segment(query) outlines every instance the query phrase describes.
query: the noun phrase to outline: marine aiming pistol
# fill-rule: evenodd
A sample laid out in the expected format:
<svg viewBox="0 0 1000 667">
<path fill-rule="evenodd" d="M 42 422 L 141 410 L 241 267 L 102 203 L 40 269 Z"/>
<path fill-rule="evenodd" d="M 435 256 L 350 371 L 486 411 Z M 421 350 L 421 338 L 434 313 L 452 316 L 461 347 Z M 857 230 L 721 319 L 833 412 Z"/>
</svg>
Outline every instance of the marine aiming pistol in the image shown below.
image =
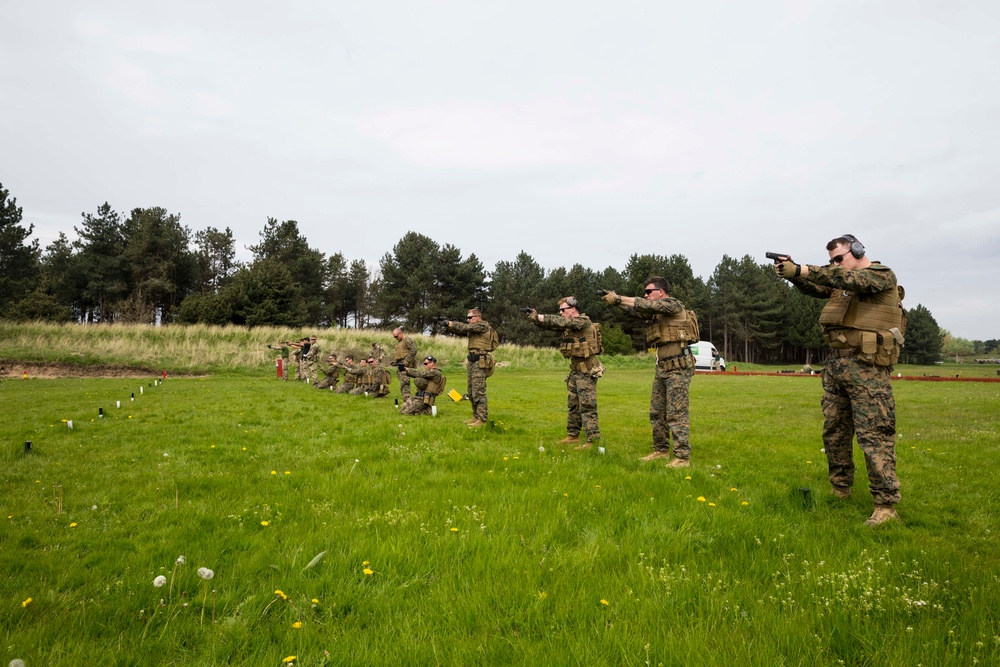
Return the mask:
<svg viewBox="0 0 1000 667">
<path fill-rule="evenodd" d="M 786 260 L 790 258 L 789 254 L 785 253 L 765 252 L 765 258 L 773 260 Z"/>
</svg>

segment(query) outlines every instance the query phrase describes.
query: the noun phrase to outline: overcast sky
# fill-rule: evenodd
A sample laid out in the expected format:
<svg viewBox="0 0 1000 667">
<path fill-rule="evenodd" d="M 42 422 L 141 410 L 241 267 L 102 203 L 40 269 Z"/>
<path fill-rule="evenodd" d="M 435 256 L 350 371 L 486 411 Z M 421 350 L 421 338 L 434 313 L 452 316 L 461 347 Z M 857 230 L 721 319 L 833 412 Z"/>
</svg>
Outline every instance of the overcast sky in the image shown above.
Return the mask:
<svg viewBox="0 0 1000 667">
<path fill-rule="evenodd" d="M 706 281 L 722 257 L 789 251 L 798 262 L 826 263 L 825 242 L 846 231 L 861 238 L 873 258 L 893 267 L 907 291 L 906 307 L 922 304 L 954 335 L 973 340 L 1000 336 L 1000 1 L 920 0 L 838 2 L 425 1 L 419 2 L 145 2 L 41 0 L 5 3 L 0 48 L 0 176 L 44 247 L 106 201 L 118 212 L 161 205 L 193 230 L 231 227 L 244 260 L 268 218 L 295 219 L 313 248 L 367 261 L 371 268 L 410 229 L 477 256 L 488 270 L 524 249 L 544 267 L 623 268 L 632 253 L 683 254 Z"/>
</svg>

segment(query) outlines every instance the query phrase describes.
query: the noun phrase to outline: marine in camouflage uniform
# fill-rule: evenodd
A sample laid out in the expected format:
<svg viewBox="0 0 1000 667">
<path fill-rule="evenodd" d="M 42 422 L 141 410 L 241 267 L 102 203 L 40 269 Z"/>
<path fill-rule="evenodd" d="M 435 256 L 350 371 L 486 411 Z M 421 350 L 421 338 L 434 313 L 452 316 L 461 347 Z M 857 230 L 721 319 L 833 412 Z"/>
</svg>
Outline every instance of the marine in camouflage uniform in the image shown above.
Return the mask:
<svg viewBox="0 0 1000 667">
<path fill-rule="evenodd" d="M 335 393 L 340 394 L 348 394 L 351 390 L 355 388 L 359 375 L 352 372 L 355 368 L 354 360 L 353 356 L 348 355 L 345 359 L 345 363 L 338 364 L 338 368 L 344 371 L 344 378 L 342 383 L 335 389 Z"/>
<path fill-rule="evenodd" d="M 397 367 L 397 377 L 400 387 L 400 393 L 404 403 L 410 396 L 410 375 L 398 367 L 402 366 L 407 369 L 415 369 L 417 352 L 415 343 L 398 327 L 392 331 L 392 335 L 397 341 L 393 354 L 392 365 Z"/>
<path fill-rule="evenodd" d="M 690 466 L 691 449 L 690 444 L 689 387 L 694 374 L 695 360 L 689 345 L 698 341 L 699 334 L 696 321 L 679 300 L 670 296 L 670 283 L 662 276 L 652 276 L 645 281 L 645 297 L 623 297 L 610 290 L 602 298 L 610 306 L 617 306 L 630 316 L 652 320 L 646 331 L 647 344 L 656 347 L 657 361 L 650 401 L 649 416 L 652 427 L 653 452 L 641 459 L 647 461 L 663 458 L 671 459 L 667 466 L 674 468 L 685 468 Z M 673 441 L 673 455 L 671 458 L 671 437 Z"/>
<path fill-rule="evenodd" d="M 302 376 L 302 365 L 303 343 L 301 339 L 299 341 L 290 343 L 290 364 L 294 366 L 294 378 L 296 381 L 300 381 Z"/>
<path fill-rule="evenodd" d="M 327 365 L 321 369 L 325 377 L 316 384 L 316 388 L 321 389 L 330 389 L 335 391 L 339 382 L 340 368 L 338 363 L 336 354 L 331 354 L 327 359 Z"/>
<path fill-rule="evenodd" d="M 894 508 L 900 499 L 900 485 L 896 475 L 894 398 L 890 380 L 892 364 L 897 361 L 903 337 L 902 291 L 892 270 L 865 257 L 865 248 L 854 236 L 846 234 L 827 243 L 831 264 L 824 266 L 798 265 L 789 258 L 775 261 L 775 270 L 804 294 L 829 300 L 820 317 L 824 338 L 832 348 L 826 361 L 822 377 L 823 395 L 821 402 L 824 417 L 823 438 L 833 493 L 842 499 L 849 496 L 855 473 L 851 443 L 855 436 L 864 454 L 875 511 L 865 524 L 875 526 L 898 517 Z"/>
<path fill-rule="evenodd" d="M 542 315 L 533 310 L 527 316 L 538 327 L 562 332 L 563 336 L 559 351 L 570 360 L 570 371 L 565 381 L 567 386 L 567 437 L 558 444 L 579 443 L 581 431 L 586 431 L 586 442 L 576 448 L 585 450 L 600 439 L 596 387 L 598 379 L 603 375 L 604 368 L 600 361 L 596 329 L 589 317 L 578 312 L 576 296 L 569 296 L 559 301 L 559 315 Z"/>
<path fill-rule="evenodd" d="M 319 363 L 320 359 L 319 355 L 320 351 L 317 340 L 317 337 L 314 335 L 310 337 L 308 351 L 303 355 L 303 359 L 305 367 L 305 381 L 311 383 L 315 386 L 319 380 Z"/>
<path fill-rule="evenodd" d="M 405 374 L 411 377 L 417 390 L 413 396 L 408 398 L 399 411 L 401 415 L 414 415 L 431 414 L 436 398 L 443 389 L 445 380 L 441 372 L 436 366 L 436 358 L 429 356 L 423 360 L 423 368 L 413 368 L 405 370 Z"/>
<path fill-rule="evenodd" d="M 350 395 L 360 395 L 365 393 L 368 382 L 369 374 L 368 364 L 367 360 L 362 359 L 358 365 L 349 369 L 345 373 L 345 383 L 349 375 L 353 380 L 353 387 L 346 392 Z"/>
<path fill-rule="evenodd" d="M 479 309 L 470 309 L 467 314 L 467 323 L 455 321 L 447 321 L 446 326 L 448 332 L 468 336 L 467 377 L 467 392 L 472 405 L 473 417 L 465 423 L 471 427 L 477 427 L 487 424 L 488 418 L 487 379 L 494 373 L 495 361 L 492 355 L 499 343 L 499 338 L 488 322 L 484 320 Z"/>
</svg>

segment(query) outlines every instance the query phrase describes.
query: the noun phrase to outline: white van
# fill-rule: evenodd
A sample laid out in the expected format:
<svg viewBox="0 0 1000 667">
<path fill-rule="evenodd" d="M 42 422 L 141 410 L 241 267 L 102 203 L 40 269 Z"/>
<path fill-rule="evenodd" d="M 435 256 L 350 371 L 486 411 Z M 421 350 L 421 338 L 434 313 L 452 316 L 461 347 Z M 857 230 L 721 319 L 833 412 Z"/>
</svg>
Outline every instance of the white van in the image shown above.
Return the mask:
<svg viewBox="0 0 1000 667">
<path fill-rule="evenodd" d="M 695 371 L 725 371 L 726 366 L 725 361 L 721 356 L 716 348 L 711 342 L 705 341 L 700 341 L 690 346 L 691 350 L 696 360 Z"/>
</svg>

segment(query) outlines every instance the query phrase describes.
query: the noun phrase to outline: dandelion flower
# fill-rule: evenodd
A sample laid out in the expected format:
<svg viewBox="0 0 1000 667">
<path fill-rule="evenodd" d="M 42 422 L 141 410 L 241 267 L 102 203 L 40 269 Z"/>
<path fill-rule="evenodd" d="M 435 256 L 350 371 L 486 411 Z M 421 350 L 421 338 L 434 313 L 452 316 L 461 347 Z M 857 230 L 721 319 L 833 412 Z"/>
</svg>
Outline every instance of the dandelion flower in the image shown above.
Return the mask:
<svg viewBox="0 0 1000 667">
<path fill-rule="evenodd" d="M 459 530 L 457 527 L 453 527 L 449 530 L 452 532 L 459 532 Z"/>
<path fill-rule="evenodd" d="M 513 459 L 515 460 L 519 460 L 519 456 L 514 456 Z"/>
<path fill-rule="evenodd" d="M 185 556 L 181 555 L 176 559 L 176 564 L 181 565 L 185 564 L 186 560 Z"/>
<path fill-rule="evenodd" d="M 301 621 L 297 621 L 292 624 L 293 629 L 298 629 L 302 628 L 302 624 L 303 625 Z"/>
<path fill-rule="evenodd" d="M 370 565 L 370 561 L 365 560 L 362 564 L 363 566 L 367 566 Z"/>
<path fill-rule="evenodd" d="M 314 604 L 318 604 L 319 602 L 319 600 L 315 598 L 314 598 L 310 601 Z"/>
<path fill-rule="evenodd" d="M 291 472 L 286 470 L 284 473 L 286 475 L 290 475 L 291 473 Z"/>
<path fill-rule="evenodd" d="M 167 580 L 165 576 L 161 575 L 154 578 L 153 583 L 154 587 L 162 587 L 166 584 Z"/>
<path fill-rule="evenodd" d="M 23 608 L 27 607 L 33 600 L 33 598 L 29 597 L 21 603 Z"/>
<path fill-rule="evenodd" d="M 506 456 L 504 456 L 502 460 L 504 461 L 508 461 L 508 457 Z"/>
<path fill-rule="evenodd" d="M 367 576 L 371 576 L 374 574 L 372 569 L 366 567 L 363 571 L 363 573 Z"/>
<path fill-rule="evenodd" d="M 214 576 L 214 571 L 208 568 L 202 567 L 197 570 L 198 576 L 204 580 L 211 580 Z"/>
<path fill-rule="evenodd" d="M 296 661 L 296 656 L 292 655 L 294 656 L 289 656 L 283 659 L 281 663 L 290 663 L 294 662 L 295 659 Z"/>
<path fill-rule="evenodd" d="M 269 522 L 265 520 L 263 521 L 261 521 L 261 526 L 267 527 L 269 524 Z"/>
<path fill-rule="evenodd" d="M 693 478 L 689 475 L 684 477 L 685 480 L 690 480 Z"/>
<path fill-rule="evenodd" d="M 714 502 L 710 502 L 709 501 L 708 506 L 712 507 L 716 507 L 716 504 Z"/>
<path fill-rule="evenodd" d="M 274 594 L 280 597 L 284 600 L 287 600 L 287 596 L 282 590 L 278 589 L 279 590 L 275 590 Z"/>
<path fill-rule="evenodd" d="M 706 498 L 703 496 L 699 496 L 697 499 L 698 502 L 706 502 Z"/>
<path fill-rule="evenodd" d="M 747 506 L 749 505 L 748 501 L 742 501 L 741 505 L 743 506 Z"/>
<path fill-rule="evenodd" d="M 545 600 L 548 596 L 547 592 L 541 590 L 538 594 L 538 599 L 541 600 Z"/>
<path fill-rule="evenodd" d="M 605 599 L 601 599 L 600 601 L 601 605 L 605 606 L 609 606 L 610 605 L 609 601 Z"/>
<path fill-rule="evenodd" d="M 806 464 L 812 464 L 812 461 L 807 459 Z"/>
<path fill-rule="evenodd" d="M 77 523 L 75 522 L 73 522 L 69 524 L 69 527 L 72 528 L 77 526 Z"/>
<path fill-rule="evenodd" d="M 270 473 L 271 475 L 275 475 L 277 474 L 276 470 L 272 470 Z"/>
<path fill-rule="evenodd" d="M 736 492 L 737 490 L 737 488 L 736 487 L 732 487 L 731 490 L 732 492 Z"/>
</svg>

